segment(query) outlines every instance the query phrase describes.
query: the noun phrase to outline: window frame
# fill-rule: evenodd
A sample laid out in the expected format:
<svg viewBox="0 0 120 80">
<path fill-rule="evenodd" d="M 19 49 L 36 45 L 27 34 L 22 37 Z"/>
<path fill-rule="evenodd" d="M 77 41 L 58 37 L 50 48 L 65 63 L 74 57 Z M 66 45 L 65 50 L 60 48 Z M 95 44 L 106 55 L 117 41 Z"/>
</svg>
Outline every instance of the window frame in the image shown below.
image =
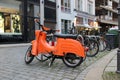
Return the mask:
<svg viewBox="0 0 120 80">
<path fill-rule="evenodd" d="M 71 0 L 61 0 L 61 10 L 62 12 L 71 13 L 71 2 L 70 4 Z"/>
</svg>

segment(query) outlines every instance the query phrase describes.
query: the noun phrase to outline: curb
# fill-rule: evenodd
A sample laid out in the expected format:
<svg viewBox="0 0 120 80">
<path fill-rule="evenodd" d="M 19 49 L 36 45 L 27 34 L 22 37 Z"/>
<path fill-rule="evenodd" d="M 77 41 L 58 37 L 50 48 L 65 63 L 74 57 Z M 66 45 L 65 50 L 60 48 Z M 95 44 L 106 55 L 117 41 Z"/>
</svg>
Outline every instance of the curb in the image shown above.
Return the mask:
<svg viewBox="0 0 120 80">
<path fill-rule="evenodd" d="M 113 50 L 109 53 L 94 63 L 88 67 L 82 72 L 80 73 L 76 79 L 77 80 L 104 80 L 102 78 L 103 72 L 104 70 L 111 60 L 112 58 L 113 60 L 113 57 L 117 54 L 115 53 L 117 49 L 115 49 Z M 81 79 L 81 77 L 82 77 L 82 78 Z"/>
<path fill-rule="evenodd" d="M 28 46 L 32 44 L 30 43 L 19 43 L 17 44 L 1 44 L 0 47 L 1 48 L 13 47 L 17 47 Z"/>
</svg>

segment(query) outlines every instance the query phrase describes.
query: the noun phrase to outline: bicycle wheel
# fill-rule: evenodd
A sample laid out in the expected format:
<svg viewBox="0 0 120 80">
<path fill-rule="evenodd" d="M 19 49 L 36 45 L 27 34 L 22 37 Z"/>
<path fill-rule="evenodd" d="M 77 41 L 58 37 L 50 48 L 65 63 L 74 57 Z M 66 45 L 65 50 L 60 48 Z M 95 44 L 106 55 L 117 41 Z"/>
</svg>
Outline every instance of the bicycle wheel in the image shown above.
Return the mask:
<svg viewBox="0 0 120 80">
<path fill-rule="evenodd" d="M 109 42 L 106 40 L 106 48 L 105 49 L 109 51 L 111 51 L 112 48 Z"/>
<path fill-rule="evenodd" d="M 29 46 L 29 47 L 26 52 L 25 57 L 24 59 L 26 64 L 28 64 L 32 62 L 34 58 L 34 55 L 31 54 L 32 46 Z"/>
<path fill-rule="evenodd" d="M 98 42 L 96 40 L 92 39 L 86 39 L 85 42 L 85 46 L 89 48 L 87 52 L 86 51 L 86 56 L 89 57 L 93 57 L 98 54 L 99 49 Z"/>
<path fill-rule="evenodd" d="M 64 59 L 62 59 L 64 64 L 69 67 L 74 68 L 78 66 L 83 62 L 83 58 L 78 56 L 73 53 L 68 53 L 62 58 Z"/>
</svg>

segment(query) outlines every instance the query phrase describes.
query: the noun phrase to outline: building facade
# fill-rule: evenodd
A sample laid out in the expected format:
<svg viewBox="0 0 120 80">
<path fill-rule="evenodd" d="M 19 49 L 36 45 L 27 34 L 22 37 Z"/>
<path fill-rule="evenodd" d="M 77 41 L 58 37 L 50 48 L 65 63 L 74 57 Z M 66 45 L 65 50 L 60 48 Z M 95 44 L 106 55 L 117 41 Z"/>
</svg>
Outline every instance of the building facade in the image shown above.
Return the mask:
<svg viewBox="0 0 120 80">
<path fill-rule="evenodd" d="M 40 19 L 41 24 L 45 24 L 47 27 L 49 24 L 49 27 L 54 28 L 56 27 L 54 27 L 56 24 L 56 1 L 54 0 L 0 0 L 0 42 L 9 42 L 26 41 L 24 42 L 30 41 L 34 39 L 35 35 L 34 36 L 35 29 L 38 29 L 38 25 L 34 23 L 34 19 L 36 18 Z"/>
<path fill-rule="evenodd" d="M 113 26 L 117 26 L 118 24 L 118 17 L 117 19 L 118 15 L 117 17 L 118 10 L 117 12 L 118 2 L 120 1 L 116 0 L 95 0 L 96 6 L 95 4 L 96 8 L 95 10 L 96 12 L 97 22 L 98 20 L 99 24 L 102 28 L 101 27 L 101 32 L 107 32 L 108 28 L 112 27 Z"/>
<path fill-rule="evenodd" d="M 3 37 L 4 38 L 8 39 L 7 40 L 7 42 L 9 37 L 11 41 L 10 35 L 11 36 L 15 36 L 14 39 L 15 37 L 16 39 L 16 35 L 21 36 L 22 34 L 21 35 L 22 30 L 21 32 L 20 22 L 19 7 L 21 3 L 22 2 L 16 1 L 8 0 L 10 1 L 4 0 L 0 0 L 0 42 L 4 41 Z M 6 36 L 7 34 L 7 38 Z"/>
<path fill-rule="evenodd" d="M 95 0 L 75 0 L 75 5 L 76 3 L 75 8 L 75 10 L 77 15 L 76 16 L 75 26 L 77 27 L 78 31 L 82 31 L 84 29 L 88 29 L 95 28 L 95 26 L 91 24 L 94 23 L 96 21 L 95 12 Z"/>
<path fill-rule="evenodd" d="M 117 20 L 117 12 L 118 0 L 0 0 L 0 42 L 5 41 L 14 41 L 12 42 L 21 41 L 30 41 L 34 39 L 35 38 L 35 34 L 34 33 L 37 28 L 38 30 L 38 25 L 34 23 L 34 19 L 36 18 L 40 19 L 40 23 L 48 27 L 55 29 L 59 29 L 60 31 L 60 33 L 66 34 L 68 33 L 70 28 L 75 27 L 79 30 L 79 29 L 84 28 L 100 28 L 97 26 L 101 26 L 100 31 L 102 32 L 106 31 L 107 28 L 118 25 Z"/>
<path fill-rule="evenodd" d="M 60 30 L 60 33 L 67 34 L 70 27 L 72 27 L 72 23 L 73 23 L 75 17 L 74 6 L 75 5 L 74 0 L 56 0 L 56 4 L 57 4 L 56 8 L 57 12 L 57 16 L 56 20 L 57 18 L 57 23 L 56 28 Z"/>
</svg>

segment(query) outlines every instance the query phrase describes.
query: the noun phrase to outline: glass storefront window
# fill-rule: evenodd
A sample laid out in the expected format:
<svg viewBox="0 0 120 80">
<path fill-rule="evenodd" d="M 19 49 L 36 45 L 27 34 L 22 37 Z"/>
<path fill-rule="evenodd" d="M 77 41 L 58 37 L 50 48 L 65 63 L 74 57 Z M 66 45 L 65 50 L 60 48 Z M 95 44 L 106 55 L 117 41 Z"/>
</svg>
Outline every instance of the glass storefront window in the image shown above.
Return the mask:
<svg viewBox="0 0 120 80">
<path fill-rule="evenodd" d="M 20 18 L 20 8 L 21 2 L 20 1 L 12 0 L 8 1 L 10 0 L 0 0 L 0 34 L 21 34 L 22 30 L 21 32 Z"/>
<path fill-rule="evenodd" d="M 0 16 L 0 33 L 3 33 L 4 31 L 4 19 L 1 13 Z"/>
<path fill-rule="evenodd" d="M 69 20 L 63 20 L 62 18 L 61 23 L 62 28 L 61 26 L 62 29 L 61 30 L 63 34 L 67 34 L 69 31 L 70 26 L 71 28 L 71 21 Z"/>
<path fill-rule="evenodd" d="M 0 13 L 0 33 L 21 33 L 20 20 L 20 16 L 16 14 L 4 13 Z"/>
<path fill-rule="evenodd" d="M 47 1 L 56 2 L 56 0 L 55 0 L 49 0 Z"/>
<path fill-rule="evenodd" d="M 21 32 L 20 23 L 20 16 L 15 14 L 11 14 L 11 32 L 14 33 L 20 33 Z"/>
</svg>

